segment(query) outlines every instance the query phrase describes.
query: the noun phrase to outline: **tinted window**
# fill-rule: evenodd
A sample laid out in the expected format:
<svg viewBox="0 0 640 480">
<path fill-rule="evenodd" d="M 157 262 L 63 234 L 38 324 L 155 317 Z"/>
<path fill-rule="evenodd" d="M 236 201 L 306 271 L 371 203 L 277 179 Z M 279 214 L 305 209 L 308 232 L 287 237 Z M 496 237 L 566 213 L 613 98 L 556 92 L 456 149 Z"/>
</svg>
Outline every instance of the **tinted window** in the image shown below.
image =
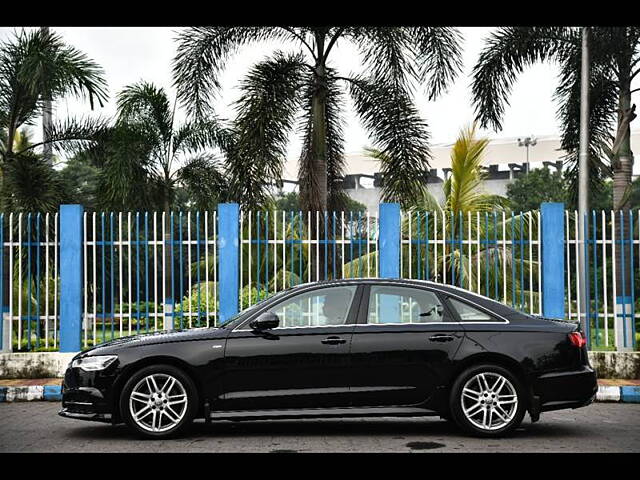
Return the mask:
<svg viewBox="0 0 640 480">
<path fill-rule="evenodd" d="M 467 304 L 452 298 L 449 298 L 450 303 L 458 314 L 462 322 L 480 322 L 495 321 L 495 319 L 489 315 Z"/>
<path fill-rule="evenodd" d="M 300 294 L 288 299 L 268 310 L 274 313 L 280 318 L 280 327 L 320 326 L 329 325 L 341 325 L 346 323 L 347 316 L 356 291 L 357 286 L 344 286 L 325 288 Z"/>
<path fill-rule="evenodd" d="M 432 292 L 425 290 L 405 287 L 385 286 L 372 286 L 370 290 L 368 317 L 367 323 L 374 324 L 413 323 L 442 322 L 444 313 L 443 307 L 437 295 Z"/>
</svg>

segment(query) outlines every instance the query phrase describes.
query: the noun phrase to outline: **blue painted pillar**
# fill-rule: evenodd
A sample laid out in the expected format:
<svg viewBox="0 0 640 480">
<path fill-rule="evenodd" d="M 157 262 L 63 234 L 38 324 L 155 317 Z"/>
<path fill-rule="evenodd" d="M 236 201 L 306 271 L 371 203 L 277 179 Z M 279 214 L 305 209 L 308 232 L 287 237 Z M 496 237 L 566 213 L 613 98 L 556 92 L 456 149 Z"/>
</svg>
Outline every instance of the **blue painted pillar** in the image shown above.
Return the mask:
<svg viewBox="0 0 640 480">
<path fill-rule="evenodd" d="M 541 203 L 542 270 L 543 316 L 563 319 L 565 315 L 565 260 L 564 242 L 565 236 L 564 203 Z"/>
<path fill-rule="evenodd" d="M 238 312 L 239 306 L 239 258 L 240 250 L 239 227 L 239 205 L 235 203 L 218 204 L 218 249 L 219 267 L 218 271 L 219 285 L 219 321 L 224 321 Z"/>
<path fill-rule="evenodd" d="M 60 250 L 59 257 L 60 279 L 60 352 L 76 352 L 81 350 L 82 291 L 82 227 L 83 207 L 79 205 L 60 205 Z"/>
<path fill-rule="evenodd" d="M 400 278 L 400 205 L 397 203 L 383 203 L 379 205 L 379 250 L 380 260 L 379 270 L 381 278 Z"/>
</svg>

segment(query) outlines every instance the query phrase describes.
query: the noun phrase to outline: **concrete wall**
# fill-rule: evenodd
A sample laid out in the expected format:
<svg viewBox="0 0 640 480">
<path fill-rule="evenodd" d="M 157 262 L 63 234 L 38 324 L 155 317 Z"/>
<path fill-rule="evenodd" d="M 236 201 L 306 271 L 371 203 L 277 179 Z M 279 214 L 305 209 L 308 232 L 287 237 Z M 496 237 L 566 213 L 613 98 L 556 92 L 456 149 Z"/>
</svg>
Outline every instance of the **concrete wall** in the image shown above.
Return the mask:
<svg viewBox="0 0 640 480">
<path fill-rule="evenodd" d="M 68 365 L 77 352 L 64 353 L 56 352 L 31 352 L 27 353 L 6 353 L 0 354 L 0 378 L 45 378 L 62 377 Z"/>
<path fill-rule="evenodd" d="M 640 379 L 640 352 L 592 352 L 589 352 L 589 358 L 592 365 L 596 370 L 599 378 Z"/>
</svg>

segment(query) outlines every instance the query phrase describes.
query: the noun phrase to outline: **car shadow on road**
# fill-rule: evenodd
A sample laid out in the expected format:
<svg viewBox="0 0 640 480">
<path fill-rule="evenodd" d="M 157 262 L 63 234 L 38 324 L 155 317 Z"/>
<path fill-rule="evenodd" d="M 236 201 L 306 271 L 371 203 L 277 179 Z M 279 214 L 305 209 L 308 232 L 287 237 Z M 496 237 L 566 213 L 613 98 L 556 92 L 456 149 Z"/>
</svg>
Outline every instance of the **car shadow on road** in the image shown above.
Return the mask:
<svg viewBox="0 0 640 480">
<path fill-rule="evenodd" d="M 271 420 L 234 422 L 230 421 L 218 421 L 207 424 L 202 421 L 196 421 L 182 434 L 174 440 L 191 440 L 208 437 L 219 438 L 278 436 L 290 437 L 303 436 L 342 437 L 374 436 L 404 437 L 425 436 L 443 438 L 463 438 L 467 436 L 452 423 L 437 419 L 326 419 L 318 420 Z M 563 424 L 541 422 L 533 424 L 527 421 L 512 434 L 510 438 L 525 438 L 536 437 L 540 438 L 587 437 L 592 433 L 578 424 L 572 423 Z M 116 425 L 93 424 L 69 429 L 66 436 L 78 439 L 91 440 L 109 440 L 138 438 L 124 425 Z"/>
</svg>

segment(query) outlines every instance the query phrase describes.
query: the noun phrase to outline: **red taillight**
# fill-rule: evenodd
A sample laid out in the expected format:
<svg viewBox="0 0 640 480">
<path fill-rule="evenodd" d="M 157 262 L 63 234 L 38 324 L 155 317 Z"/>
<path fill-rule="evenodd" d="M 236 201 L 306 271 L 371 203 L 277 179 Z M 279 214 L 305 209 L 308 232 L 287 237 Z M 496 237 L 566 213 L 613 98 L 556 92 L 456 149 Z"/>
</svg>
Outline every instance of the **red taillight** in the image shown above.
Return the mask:
<svg viewBox="0 0 640 480">
<path fill-rule="evenodd" d="M 586 345 L 586 339 L 582 334 L 581 332 L 572 332 L 568 334 L 568 336 L 569 340 L 573 346 L 578 347 L 576 348 L 581 348 Z"/>
</svg>

